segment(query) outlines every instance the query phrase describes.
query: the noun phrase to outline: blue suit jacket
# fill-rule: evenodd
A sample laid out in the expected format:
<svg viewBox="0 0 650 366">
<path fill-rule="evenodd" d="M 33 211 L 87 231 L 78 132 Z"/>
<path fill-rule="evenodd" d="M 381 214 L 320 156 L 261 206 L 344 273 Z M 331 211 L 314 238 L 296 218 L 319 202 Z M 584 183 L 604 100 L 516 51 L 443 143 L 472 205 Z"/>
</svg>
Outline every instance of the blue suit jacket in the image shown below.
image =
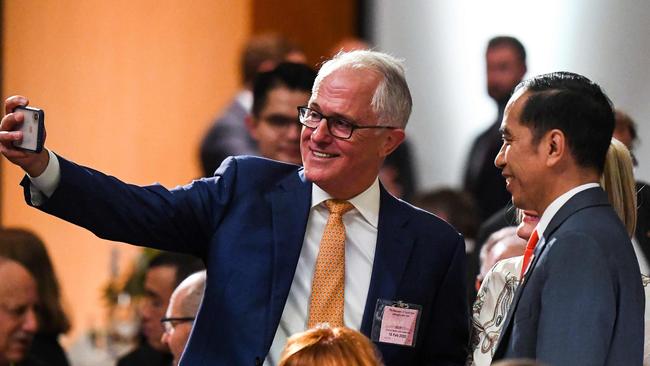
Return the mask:
<svg viewBox="0 0 650 366">
<path fill-rule="evenodd" d="M 543 235 L 547 241 L 538 243 L 535 256 L 525 280 L 520 286 L 506 318 L 500 340 L 494 355 L 494 360 L 505 358 L 533 358 L 550 365 L 641 365 L 643 356 L 644 296 L 638 264 L 627 232 L 611 207 L 604 191 L 600 188 L 591 188 L 576 194 L 554 216 Z"/>
<path fill-rule="evenodd" d="M 253 365 L 264 360 L 273 340 L 290 288 L 301 249 L 311 203 L 311 183 L 306 181 L 301 168 L 260 158 L 239 157 L 227 159 L 212 177 L 195 181 L 188 185 L 169 190 L 159 185 L 138 187 L 61 159 L 61 182 L 55 193 L 39 208 L 88 229 L 103 238 L 197 255 L 204 259 L 208 273 L 206 292 L 193 332 L 182 361 L 185 365 Z M 364 334 L 370 335 L 376 299 L 398 300 L 423 306 L 416 347 L 410 348 L 386 344 L 377 344 L 387 365 L 461 365 L 465 361 L 468 330 L 464 281 L 464 244 L 461 236 L 442 220 L 393 197 L 382 188 L 375 259 L 361 329 Z M 29 204 L 29 188 L 25 192 Z"/>
</svg>

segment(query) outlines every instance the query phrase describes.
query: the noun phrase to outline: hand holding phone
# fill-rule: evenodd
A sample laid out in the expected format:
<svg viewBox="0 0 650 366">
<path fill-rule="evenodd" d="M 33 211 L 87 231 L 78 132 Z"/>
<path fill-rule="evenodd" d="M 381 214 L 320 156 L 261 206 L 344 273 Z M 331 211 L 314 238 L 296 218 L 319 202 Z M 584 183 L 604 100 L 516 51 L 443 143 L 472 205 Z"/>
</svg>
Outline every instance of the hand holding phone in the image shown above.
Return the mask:
<svg viewBox="0 0 650 366">
<path fill-rule="evenodd" d="M 24 150 L 36 153 L 40 153 L 42 151 L 44 142 L 44 113 L 42 109 L 24 106 L 19 106 L 14 109 L 14 112 L 22 112 L 24 117 L 22 125 L 16 131 L 23 131 L 23 137 L 21 141 L 14 141 L 13 145 L 18 148 Z"/>
</svg>

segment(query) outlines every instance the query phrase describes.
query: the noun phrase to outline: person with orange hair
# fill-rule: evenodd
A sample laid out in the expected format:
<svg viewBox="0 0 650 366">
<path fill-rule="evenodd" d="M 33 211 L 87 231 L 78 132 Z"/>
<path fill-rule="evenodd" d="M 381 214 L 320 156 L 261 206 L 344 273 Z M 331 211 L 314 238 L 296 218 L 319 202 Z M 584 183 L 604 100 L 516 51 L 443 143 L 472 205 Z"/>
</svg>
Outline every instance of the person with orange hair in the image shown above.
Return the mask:
<svg viewBox="0 0 650 366">
<path fill-rule="evenodd" d="M 349 328 L 341 327 L 317 327 L 294 335 L 290 337 L 282 353 L 279 366 L 305 366 L 310 365 L 333 366 L 382 366 L 381 357 L 370 340 L 359 332 Z"/>
</svg>

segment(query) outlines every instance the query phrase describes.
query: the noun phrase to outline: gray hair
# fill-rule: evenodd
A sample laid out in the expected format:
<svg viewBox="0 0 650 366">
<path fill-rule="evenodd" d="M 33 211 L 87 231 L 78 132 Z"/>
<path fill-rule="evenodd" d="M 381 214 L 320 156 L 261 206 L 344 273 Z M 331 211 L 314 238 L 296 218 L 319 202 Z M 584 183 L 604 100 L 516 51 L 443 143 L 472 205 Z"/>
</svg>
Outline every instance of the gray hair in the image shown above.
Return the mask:
<svg viewBox="0 0 650 366">
<path fill-rule="evenodd" d="M 412 110 L 412 100 L 408 85 L 406 81 L 403 61 L 385 53 L 367 50 L 357 50 L 349 52 L 340 52 L 322 65 L 314 83 L 312 94 L 316 94 L 321 81 L 336 70 L 346 68 L 371 70 L 378 73 L 382 78 L 374 93 L 371 104 L 373 110 L 382 123 L 401 128 L 405 128 Z"/>
<path fill-rule="evenodd" d="M 206 280 L 207 278 L 205 270 L 194 273 L 189 276 L 179 284 L 179 285 L 174 291 L 171 297 L 170 308 L 172 303 L 179 300 L 179 296 L 182 296 L 178 307 L 181 313 L 177 316 L 195 316 L 198 311 L 200 305 L 203 297 L 206 285 Z"/>
</svg>

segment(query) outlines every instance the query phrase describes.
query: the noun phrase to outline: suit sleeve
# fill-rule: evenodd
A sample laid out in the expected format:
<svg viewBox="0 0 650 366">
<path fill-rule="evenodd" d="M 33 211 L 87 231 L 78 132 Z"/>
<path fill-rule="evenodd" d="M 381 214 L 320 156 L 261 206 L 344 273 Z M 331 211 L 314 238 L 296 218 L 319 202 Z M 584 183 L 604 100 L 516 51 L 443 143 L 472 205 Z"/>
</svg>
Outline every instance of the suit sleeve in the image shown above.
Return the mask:
<svg viewBox="0 0 650 366">
<path fill-rule="evenodd" d="M 89 168 L 83 167 L 59 157 L 61 172 L 61 181 L 53 195 L 38 208 L 45 212 L 85 228 L 104 239 L 119 241 L 166 250 L 201 255 L 224 214 L 232 193 L 237 169 L 237 165 L 234 159 L 227 160 L 212 178 L 197 180 L 188 185 L 169 190 L 158 184 L 142 187 L 125 183 L 118 179 Z M 29 179 L 25 178 L 22 183 L 27 203 L 31 205 L 29 187 Z"/>
<path fill-rule="evenodd" d="M 557 241 L 549 249 L 548 257 L 542 268 L 546 277 L 542 290 L 538 332 L 537 337 L 537 354 L 541 362 L 553 365 L 590 365 L 605 364 L 616 318 L 616 291 L 613 276 L 607 263 L 607 259 L 594 239 L 579 233 L 567 233 L 557 237 Z"/>
<path fill-rule="evenodd" d="M 464 243 L 462 236 L 458 235 L 455 247 L 448 270 L 434 301 L 432 309 L 432 317 L 425 343 L 426 357 L 420 365 L 465 365 L 468 349 L 469 325 L 468 307 L 466 295 L 465 278 L 466 269 Z"/>
</svg>

